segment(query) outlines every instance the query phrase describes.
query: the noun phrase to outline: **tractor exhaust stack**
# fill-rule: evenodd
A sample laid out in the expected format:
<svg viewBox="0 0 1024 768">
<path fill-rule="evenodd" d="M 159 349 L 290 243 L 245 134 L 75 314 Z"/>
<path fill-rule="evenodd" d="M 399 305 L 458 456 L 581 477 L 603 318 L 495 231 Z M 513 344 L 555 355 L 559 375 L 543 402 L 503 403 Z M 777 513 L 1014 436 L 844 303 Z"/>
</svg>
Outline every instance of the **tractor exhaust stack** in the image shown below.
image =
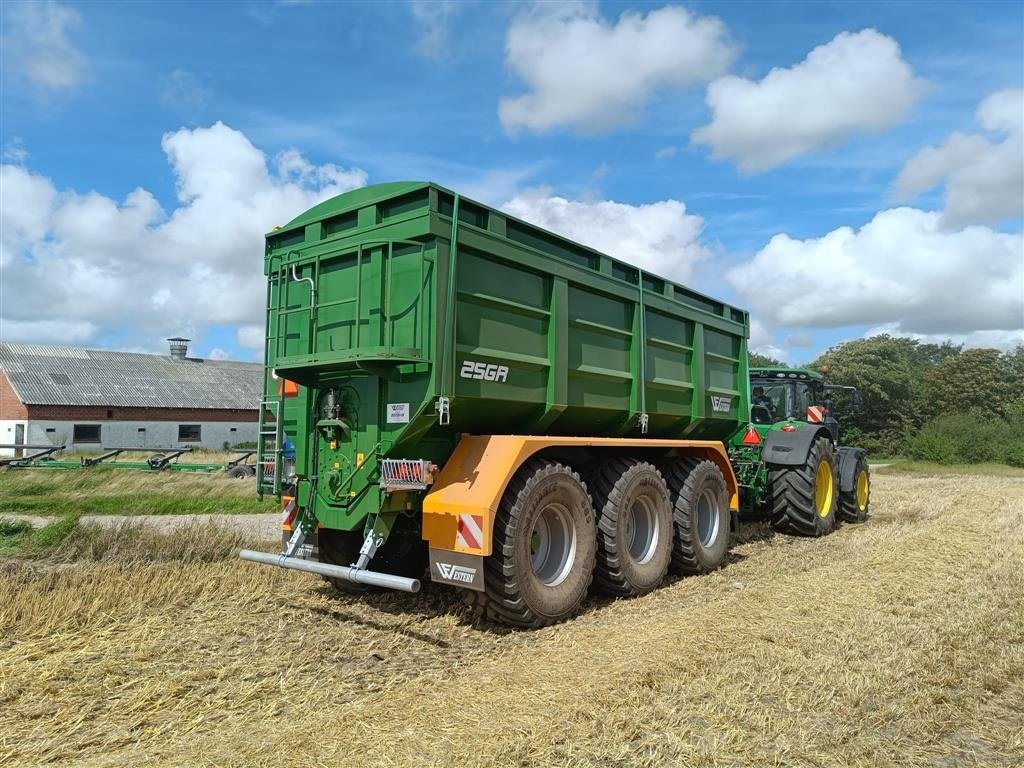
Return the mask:
<svg viewBox="0 0 1024 768">
<path fill-rule="evenodd" d="M 415 593 L 420 590 L 420 580 L 407 578 L 384 573 L 358 569 L 354 566 L 343 566 L 309 561 L 297 558 L 250 550 L 240 550 L 239 557 L 244 560 L 307 572 L 356 583 Z"/>
</svg>

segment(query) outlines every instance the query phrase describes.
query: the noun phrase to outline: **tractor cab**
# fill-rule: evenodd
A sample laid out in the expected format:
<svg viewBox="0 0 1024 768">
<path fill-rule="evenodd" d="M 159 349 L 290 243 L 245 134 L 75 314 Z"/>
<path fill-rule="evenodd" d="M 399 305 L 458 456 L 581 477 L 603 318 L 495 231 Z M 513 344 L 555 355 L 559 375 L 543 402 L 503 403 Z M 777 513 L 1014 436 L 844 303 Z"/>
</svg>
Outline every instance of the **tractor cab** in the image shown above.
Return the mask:
<svg viewBox="0 0 1024 768">
<path fill-rule="evenodd" d="M 824 408 L 825 394 L 822 374 L 804 369 L 788 369 L 774 368 L 770 369 L 752 368 L 751 373 L 751 421 L 758 425 L 768 425 L 787 420 L 807 420 L 812 414 L 811 408 Z"/>
</svg>

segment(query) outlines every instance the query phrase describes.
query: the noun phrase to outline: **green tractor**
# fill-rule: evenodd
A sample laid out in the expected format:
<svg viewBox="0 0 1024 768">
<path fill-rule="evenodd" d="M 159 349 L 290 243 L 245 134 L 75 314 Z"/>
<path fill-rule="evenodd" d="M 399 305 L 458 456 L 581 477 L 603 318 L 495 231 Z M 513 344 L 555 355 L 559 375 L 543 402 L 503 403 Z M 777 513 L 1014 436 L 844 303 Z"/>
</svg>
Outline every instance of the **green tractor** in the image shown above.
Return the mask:
<svg viewBox="0 0 1024 768">
<path fill-rule="evenodd" d="M 750 369 L 750 426 L 731 440 L 729 448 L 730 456 L 741 490 L 741 510 L 767 516 L 773 528 L 779 532 L 807 536 L 822 536 L 832 531 L 841 522 L 863 522 L 867 519 L 870 501 L 870 475 L 865 450 L 840 444 L 839 424 L 835 416 L 834 394 L 839 392 L 852 409 L 860 406 L 860 393 L 853 387 L 825 383 L 823 374 L 812 370 L 770 367 Z"/>
</svg>

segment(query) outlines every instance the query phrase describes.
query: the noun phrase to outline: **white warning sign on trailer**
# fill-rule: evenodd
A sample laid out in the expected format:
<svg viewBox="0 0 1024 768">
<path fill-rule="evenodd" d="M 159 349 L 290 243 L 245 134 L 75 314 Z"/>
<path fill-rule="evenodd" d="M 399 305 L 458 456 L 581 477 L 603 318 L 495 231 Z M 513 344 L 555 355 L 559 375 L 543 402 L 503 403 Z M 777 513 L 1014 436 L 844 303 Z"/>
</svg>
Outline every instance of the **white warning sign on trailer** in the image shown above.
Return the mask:
<svg viewBox="0 0 1024 768">
<path fill-rule="evenodd" d="M 410 419 L 410 403 L 389 403 L 387 406 L 386 422 L 390 424 L 408 423 Z"/>
</svg>

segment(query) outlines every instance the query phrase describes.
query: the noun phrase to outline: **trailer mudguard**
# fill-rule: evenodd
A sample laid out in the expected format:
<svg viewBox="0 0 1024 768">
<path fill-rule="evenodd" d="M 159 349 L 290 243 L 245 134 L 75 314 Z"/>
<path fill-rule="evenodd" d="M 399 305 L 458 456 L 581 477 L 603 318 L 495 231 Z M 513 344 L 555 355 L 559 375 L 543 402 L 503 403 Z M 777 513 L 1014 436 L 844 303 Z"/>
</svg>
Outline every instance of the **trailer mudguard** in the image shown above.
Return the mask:
<svg viewBox="0 0 1024 768">
<path fill-rule="evenodd" d="M 831 441 L 831 436 L 827 429 L 819 426 L 809 424 L 805 426 L 799 426 L 793 431 L 774 430 L 769 432 L 765 439 L 762 455 L 763 461 L 768 464 L 780 466 L 801 466 L 806 463 L 812 443 L 819 435 L 825 437 Z"/>
<path fill-rule="evenodd" d="M 717 441 L 657 439 L 485 435 L 463 437 L 424 498 L 422 508 L 422 538 L 429 542 L 430 548 L 487 556 L 492 552 L 493 521 L 502 496 L 511 478 L 523 463 L 534 454 L 547 448 L 566 447 L 621 450 L 640 449 L 657 449 L 713 460 L 725 476 L 731 510 L 738 510 L 739 487 L 723 444 Z"/>
<path fill-rule="evenodd" d="M 866 454 L 865 450 L 859 447 L 845 446 L 841 446 L 837 450 L 839 466 L 840 488 L 841 492 L 854 492 L 856 477 L 856 470 L 859 458 Z"/>
</svg>

